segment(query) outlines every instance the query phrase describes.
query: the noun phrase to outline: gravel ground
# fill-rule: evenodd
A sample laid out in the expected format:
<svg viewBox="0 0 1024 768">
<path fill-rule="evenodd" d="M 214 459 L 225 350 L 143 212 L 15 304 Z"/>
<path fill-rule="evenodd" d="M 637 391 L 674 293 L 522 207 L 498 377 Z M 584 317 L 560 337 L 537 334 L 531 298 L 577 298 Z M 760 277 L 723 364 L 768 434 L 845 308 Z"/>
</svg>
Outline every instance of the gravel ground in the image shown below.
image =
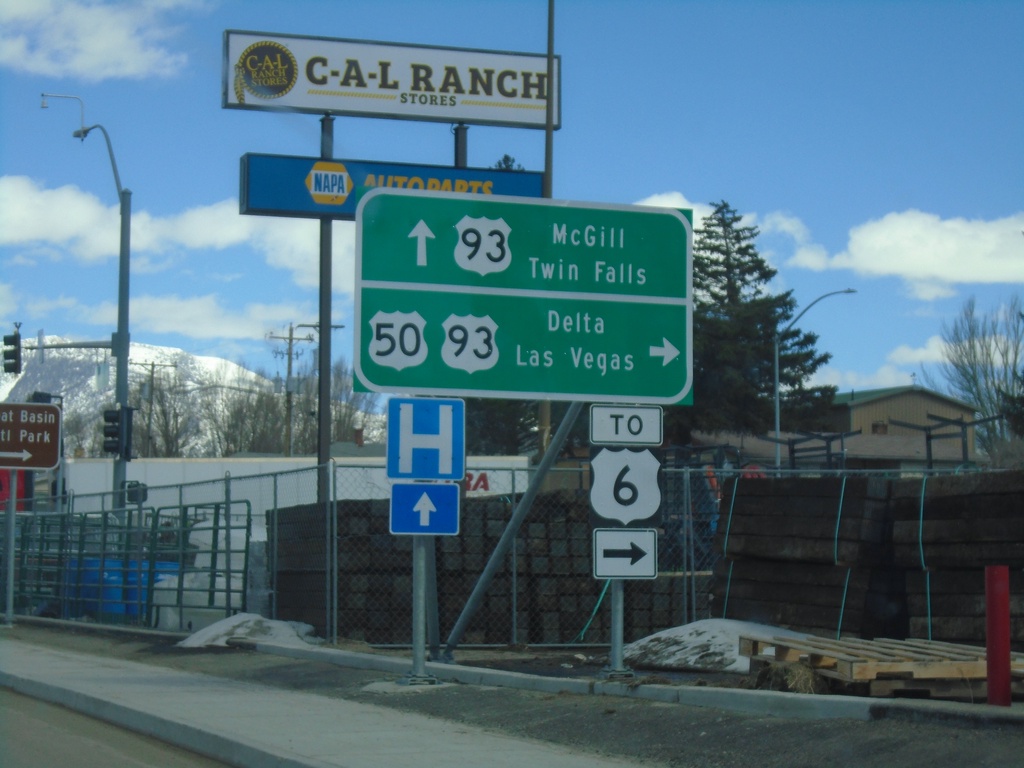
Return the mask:
<svg viewBox="0 0 1024 768">
<path fill-rule="evenodd" d="M 632 756 L 638 766 L 671 766 L 675 768 L 726 768 L 820 766 L 857 766 L 861 768 L 938 768 L 944 766 L 998 767 L 1019 765 L 1024 751 L 1024 728 L 1003 725 L 938 722 L 911 717 L 870 721 L 793 719 L 744 715 L 703 708 L 600 696 L 551 695 L 511 689 L 461 685 L 425 686 L 393 686 L 394 676 L 311 661 L 300 661 L 233 648 L 177 648 L 174 638 L 21 623 L 3 630 L 2 637 L 90 654 L 96 654 L 381 705 L 608 754 Z M 509 652 L 465 650 L 456 654 L 459 662 L 551 675 L 595 675 L 605 661 L 599 656 L 578 658 L 577 652 L 543 653 L 528 649 Z M 673 680 L 679 684 L 745 685 L 741 678 L 697 673 Z M 345 650 L 369 651 L 364 645 L 345 644 Z"/>
</svg>

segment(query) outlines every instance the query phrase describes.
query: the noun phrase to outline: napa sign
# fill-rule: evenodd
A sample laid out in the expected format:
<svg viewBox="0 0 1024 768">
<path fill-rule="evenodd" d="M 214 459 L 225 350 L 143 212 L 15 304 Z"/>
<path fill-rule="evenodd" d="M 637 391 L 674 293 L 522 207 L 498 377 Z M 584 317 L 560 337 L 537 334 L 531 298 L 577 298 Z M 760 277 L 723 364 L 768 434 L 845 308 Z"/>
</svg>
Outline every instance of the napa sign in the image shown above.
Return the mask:
<svg viewBox="0 0 1024 768">
<path fill-rule="evenodd" d="M 241 157 L 239 204 L 241 214 L 354 220 L 359 200 L 366 192 L 379 188 L 416 190 L 489 196 L 493 195 L 541 197 L 543 174 L 536 172 L 418 165 L 247 153 Z"/>
<path fill-rule="evenodd" d="M 222 106 L 226 108 L 288 111 L 446 122 L 545 128 L 548 97 L 552 99 L 553 128 L 560 126 L 559 58 L 554 56 L 552 84 L 548 77 L 548 61 L 545 55 L 372 42 L 330 38 L 229 30 L 224 33 L 222 80 Z"/>
</svg>

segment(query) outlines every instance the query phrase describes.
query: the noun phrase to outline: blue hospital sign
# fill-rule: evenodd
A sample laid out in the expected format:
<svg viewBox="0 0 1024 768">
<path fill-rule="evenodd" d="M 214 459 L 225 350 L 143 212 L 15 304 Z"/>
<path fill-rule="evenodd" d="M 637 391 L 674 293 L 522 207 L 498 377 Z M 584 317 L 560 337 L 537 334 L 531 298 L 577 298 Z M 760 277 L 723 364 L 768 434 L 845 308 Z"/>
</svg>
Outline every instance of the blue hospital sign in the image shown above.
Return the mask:
<svg viewBox="0 0 1024 768">
<path fill-rule="evenodd" d="M 393 398 L 388 402 L 387 423 L 387 478 L 394 480 L 418 480 L 461 481 L 465 474 L 465 405 L 462 399 Z"/>
</svg>

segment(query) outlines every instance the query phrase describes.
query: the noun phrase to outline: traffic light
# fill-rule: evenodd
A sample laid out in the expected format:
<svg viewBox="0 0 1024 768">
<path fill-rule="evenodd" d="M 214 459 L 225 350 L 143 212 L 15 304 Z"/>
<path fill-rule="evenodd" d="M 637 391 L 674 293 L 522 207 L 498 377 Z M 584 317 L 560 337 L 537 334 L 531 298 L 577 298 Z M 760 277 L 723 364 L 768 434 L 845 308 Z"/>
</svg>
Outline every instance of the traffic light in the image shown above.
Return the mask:
<svg viewBox="0 0 1024 768">
<path fill-rule="evenodd" d="M 16 331 L 12 334 L 4 335 L 3 340 L 3 369 L 5 373 L 9 373 L 20 374 L 22 370 L 21 347 L 21 340 L 20 331 Z"/>
<path fill-rule="evenodd" d="M 125 406 L 120 406 L 117 408 L 104 410 L 103 415 L 104 424 L 103 429 L 103 452 L 115 454 L 127 461 L 131 460 L 132 417 L 133 409 Z"/>
</svg>

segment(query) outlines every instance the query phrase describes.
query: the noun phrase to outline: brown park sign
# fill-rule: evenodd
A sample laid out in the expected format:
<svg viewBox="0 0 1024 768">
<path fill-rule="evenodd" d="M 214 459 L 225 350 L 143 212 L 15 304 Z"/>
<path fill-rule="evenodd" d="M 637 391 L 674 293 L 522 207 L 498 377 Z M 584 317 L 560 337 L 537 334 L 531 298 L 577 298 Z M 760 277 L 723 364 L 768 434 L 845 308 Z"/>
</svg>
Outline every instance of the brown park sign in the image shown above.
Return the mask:
<svg viewBox="0 0 1024 768">
<path fill-rule="evenodd" d="M 2 403 L 0 407 L 0 468 L 15 469 L 51 469 L 58 465 L 60 458 L 61 434 L 61 412 L 58 406 L 51 404 L 22 404 Z"/>
</svg>

